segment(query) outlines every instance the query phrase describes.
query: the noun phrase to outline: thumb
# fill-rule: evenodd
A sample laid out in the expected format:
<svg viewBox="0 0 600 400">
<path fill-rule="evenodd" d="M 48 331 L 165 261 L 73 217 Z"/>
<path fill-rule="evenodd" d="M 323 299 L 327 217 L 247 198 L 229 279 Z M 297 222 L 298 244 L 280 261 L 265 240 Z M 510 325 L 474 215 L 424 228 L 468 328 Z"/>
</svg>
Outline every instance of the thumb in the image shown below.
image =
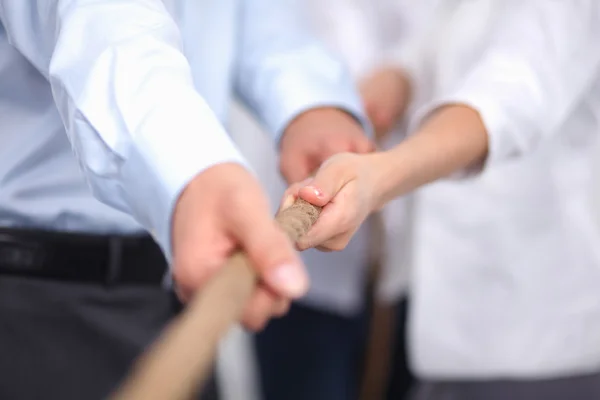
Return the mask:
<svg viewBox="0 0 600 400">
<path fill-rule="evenodd" d="M 301 188 L 307 185 L 311 182 L 313 178 L 308 178 L 304 180 L 304 181 L 292 184 L 288 189 L 286 189 L 283 195 L 279 206 L 278 213 L 292 206 L 298 197 L 298 193 Z"/>
<path fill-rule="evenodd" d="M 264 283 L 281 296 L 294 299 L 303 296 L 308 289 L 308 277 L 303 265 L 296 251 L 284 232 L 277 225 L 269 215 L 260 216 L 253 216 L 245 218 L 236 225 L 236 234 L 251 263 L 261 277 Z"/>
<path fill-rule="evenodd" d="M 319 170 L 312 181 L 299 190 L 298 196 L 304 200 L 314 205 L 322 207 L 328 204 L 347 183 L 349 179 L 344 167 L 344 163 L 334 162 L 324 164 Z"/>
</svg>

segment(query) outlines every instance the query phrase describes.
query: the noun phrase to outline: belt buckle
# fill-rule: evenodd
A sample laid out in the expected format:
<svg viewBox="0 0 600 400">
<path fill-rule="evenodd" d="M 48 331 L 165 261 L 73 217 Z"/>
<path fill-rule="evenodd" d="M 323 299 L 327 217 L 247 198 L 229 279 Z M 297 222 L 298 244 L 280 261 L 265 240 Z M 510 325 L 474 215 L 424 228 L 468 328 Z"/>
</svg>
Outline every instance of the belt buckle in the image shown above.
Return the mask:
<svg viewBox="0 0 600 400">
<path fill-rule="evenodd" d="M 4 265 L 10 268 L 17 268 L 22 270 L 39 271 L 43 269 L 44 262 L 47 256 L 45 249 L 38 243 L 28 241 L 24 239 L 16 238 L 8 234 L 0 234 L 0 264 Z"/>
</svg>

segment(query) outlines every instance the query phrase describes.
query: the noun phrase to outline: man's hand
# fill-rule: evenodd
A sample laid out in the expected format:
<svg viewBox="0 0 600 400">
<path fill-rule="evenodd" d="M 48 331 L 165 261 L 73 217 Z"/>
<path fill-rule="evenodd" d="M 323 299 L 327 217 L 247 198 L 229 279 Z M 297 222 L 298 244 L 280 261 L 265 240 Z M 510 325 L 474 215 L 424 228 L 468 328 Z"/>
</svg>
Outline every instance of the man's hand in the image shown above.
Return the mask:
<svg viewBox="0 0 600 400">
<path fill-rule="evenodd" d="M 317 169 L 326 160 L 335 154 L 344 152 L 365 153 L 373 151 L 375 147 L 371 141 L 365 136 L 363 128 L 352 116 L 338 109 L 332 108 L 319 108 L 304 112 L 291 122 L 285 131 L 281 140 L 280 153 L 280 171 L 288 183 L 298 182 L 306 178 Z"/>
<path fill-rule="evenodd" d="M 360 87 L 361 94 L 367 114 L 375 130 L 376 138 L 381 139 L 385 137 L 395 126 L 402 118 L 410 101 L 411 92 L 409 79 L 401 69 L 395 68 L 384 68 L 375 71 L 369 76 L 361 82 Z"/>
<path fill-rule="evenodd" d="M 244 250 L 261 277 L 261 283 L 247 307 L 242 321 L 249 329 L 260 330 L 272 316 L 281 316 L 288 310 L 290 301 L 304 294 L 308 286 L 308 279 L 303 266 L 292 245 L 284 233 L 274 222 L 267 199 L 255 178 L 238 164 L 221 164 L 210 168 L 193 179 L 180 196 L 174 212 L 172 242 L 174 262 L 174 276 L 178 294 L 183 301 L 187 301 L 202 287 L 215 271 L 224 265 L 231 254 L 238 249 Z"/>
</svg>

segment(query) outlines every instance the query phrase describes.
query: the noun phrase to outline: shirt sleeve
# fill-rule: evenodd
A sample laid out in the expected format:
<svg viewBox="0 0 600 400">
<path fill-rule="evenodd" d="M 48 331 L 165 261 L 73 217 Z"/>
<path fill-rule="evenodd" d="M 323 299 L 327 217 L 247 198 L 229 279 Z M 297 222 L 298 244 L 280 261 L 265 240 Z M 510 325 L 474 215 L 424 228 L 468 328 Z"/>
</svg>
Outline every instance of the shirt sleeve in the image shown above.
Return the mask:
<svg viewBox="0 0 600 400">
<path fill-rule="evenodd" d="M 592 84 L 600 72 L 600 53 L 598 45 L 600 34 L 600 3 L 596 0 L 577 0 L 529 1 L 511 0 L 505 2 L 498 24 L 494 25 L 485 50 L 465 73 L 464 78 L 419 111 L 417 121 L 435 109 L 446 104 L 456 103 L 469 105 L 479 112 L 487 129 L 490 145 L 489 155 L 486 165 L 527 154 L 534 149 L 539 141 L 555 133 L 589 92 Z"/>
<path fill-rule="evenodd" d="M 194 89 L 189 65 L 183 53 L 178 29 L 159 0 L 131 0 L 109 1 L 87 0 L 0 0 L 0 19 L 5 27 L 9 40 L 50 82 L 55 100 L 73 148 L 94 195 L 104 203 L 132 215 L 154 236 L 170 259 L 171 217 L 176 200 L 184 187 L 194 176 L 210 166 L 224 162 L 245 162 L 207 105 Z"/>
<path fill-rule="evenodd" d="M 240 56 L 235 79 L 236 92 L 240 98 L 258 117 L 268 131 L 273 133 L 278 141 L 290 121 L 303 112 L 316 107 L 337 107 L 353 115 L 369 132 L 370 126 L 364 114 L 361 101 L 348 71 L 342 62 L 331 54 L 325 48 L 310 32 L 300 0 L 243 0 Z"/>
</svg>

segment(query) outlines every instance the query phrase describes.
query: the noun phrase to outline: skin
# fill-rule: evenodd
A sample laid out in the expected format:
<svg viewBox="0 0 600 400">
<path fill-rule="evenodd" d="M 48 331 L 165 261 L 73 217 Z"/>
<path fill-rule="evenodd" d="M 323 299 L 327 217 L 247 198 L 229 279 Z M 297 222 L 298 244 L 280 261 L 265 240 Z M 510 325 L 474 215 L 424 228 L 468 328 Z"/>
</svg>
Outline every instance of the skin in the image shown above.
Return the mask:
<svg viewBox="0 0 600 400">
<path fill-rule="evenodd" d="M 361 155 L 347 153 L 336 155 L 323 164 L 312 180 L 291 186 L 286 192 L 281 207 L 285 208 L 292 204 L 295 198 L 300 197 L 313 204 L 324 207 L 319 219 L 313 227 L 296 245 L 300 250 L 318 246 L 324 250 L 341 250 L 346 246 L 360 225 L 370 213 L 379 209 L 392 199 L 410 192 L 424 185 L 463 169 L 480 167 L 484 162 L 488 151 L 488 136 L 482 120 L 477 111 L 465 105 L 455 104 L 441 108 L 432 113 L 418 131 L 393 149 L 385 152 Z"/>
<path fill-rule="evenodd" d="M 261 330 L 270 318 L 280 316 L 287 312 L 291 300 L 301 297 L 308 289 L 308 277 L 293 245 L 275 223 L 271 214 L 268 200 L 261 186 L 254 176 L 238 164 L 224 163 L 209 168 L 198 175 L 184 189 L 175 206 L 172 229 L 173 274 L 179 297 L 184 301 L 188 301 L 227 260 L 235 249 L 244 249 L 261 278 L 260 284 L 243 314 L 242 323 L 251 330 Z M 305 112 L 292 121 L 285 131 L 281 140 L 281 172 L 289 182 L 296 182 L 306 178 L 326 159 L 340 152 L 367 152 L 373 150 L 373 145 L 364 135 L 362 128 L 348 113 L 332 108 L 320 108 Z"/>
<path fill-rule="evenodd" d="M 411 100 L 412 93 L 410 80 L 407 75 L 402 69 L 393 67 L 386 67 L 375 70 L 364 78 L 360 83 L 360 91 L 364 106 L 368 116 L 375 130 L 376 140 L 382 140 L 394 129 L 403 117 L 407 107 Z"/>
<path fill-rule="evenodd" d="M 335 154 L 346 152 L 355 153 L 366 153 L 374 151 L 375 146 L 365 135 L 363 128 L 351 115 L 333 108 L 320 108 L 302 114 L 293 120 L 285 132 L 280 142 L 280 171 L 288 183 L 294 183 L 304 180 L 320 167 L 323 162 Z"/>
</svg>

